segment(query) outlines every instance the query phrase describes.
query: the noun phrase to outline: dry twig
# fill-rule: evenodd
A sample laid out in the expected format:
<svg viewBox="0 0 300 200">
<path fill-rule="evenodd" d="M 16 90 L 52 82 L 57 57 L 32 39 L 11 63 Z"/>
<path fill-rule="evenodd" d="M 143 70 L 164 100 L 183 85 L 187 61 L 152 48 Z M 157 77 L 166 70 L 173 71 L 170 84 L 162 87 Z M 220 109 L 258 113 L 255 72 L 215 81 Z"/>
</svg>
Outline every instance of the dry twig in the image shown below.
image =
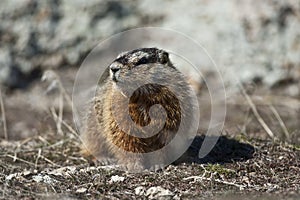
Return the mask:
<svg viewBox="0 0 300 200">
<path fill-rule="evenodd" d="M 222 183 L 228 185 L 237 187 L 241 190 L 243 190 L 246 186 L 239 184 L 238 184 L 231 182 L 225 181 L 220 179 L 216 179 L 208 178 L 201 176 L 191 176 L 183 179 L 184 180 L 190 180 L 192 179 L 196 181 L 200 181 L 204 180 L 209 181 L 214 181 L 220 183 Z"/>
<path fill-rule="evenodd" d="M 269 105 L 270 109 L 271 110 L 278 121 L 284 133 L 287 140 L 290 141 L 290 135 L 286 126 L 279 114 L 273 105 Z"/>
<path fill-rule="evenodd" d="M 4 135 L 4 139 L 7 140 L 8 138 L 7 127 L 6 118 L 5 109 L 3 101 L 2 92 L 0 87 L 0 104 L 2 116 L 3 123 Z"/>
<path fill-rule="evenodd" d="M 241 85 L 240 84 L 242 92 L 248 103 L 253 113 L 257 119 L 258 121 L 270 137 L 274 140 L 275 138 L 275 136 L 269 127 L 260 115 L 255 105 L 249 96 L 246 92 L 243 86 Z"/>
<path fill-rule="evenodd" d="M 35 166 L 35 164 L 31 162 L 25 160 L 17 157 L 16 154 L 14 156 L 10 155 L 6 155 L 6 157 L 12 158 L 14 161 L 14 163 L 17 159 L 18 160 L 27 164 L 32 165 L 30 166 Z"/>
</svg>

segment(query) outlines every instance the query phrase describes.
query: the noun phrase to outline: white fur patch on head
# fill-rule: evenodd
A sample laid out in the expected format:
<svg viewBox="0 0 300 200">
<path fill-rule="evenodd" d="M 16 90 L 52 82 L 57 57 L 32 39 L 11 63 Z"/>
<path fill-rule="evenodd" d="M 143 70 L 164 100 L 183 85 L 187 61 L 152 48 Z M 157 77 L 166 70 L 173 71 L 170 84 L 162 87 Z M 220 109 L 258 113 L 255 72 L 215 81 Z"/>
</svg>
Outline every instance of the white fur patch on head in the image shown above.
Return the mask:
<svg viewBox="0 0 300 200">
<path fill-rule="evenodd" d="M 141 51 L 140 51 L 133 53 L 128 59 L 128 61 L 133 63 L 136 62 L 142 58 L 148 58 L 150 57 L 149 53 Z"/>
</svg>

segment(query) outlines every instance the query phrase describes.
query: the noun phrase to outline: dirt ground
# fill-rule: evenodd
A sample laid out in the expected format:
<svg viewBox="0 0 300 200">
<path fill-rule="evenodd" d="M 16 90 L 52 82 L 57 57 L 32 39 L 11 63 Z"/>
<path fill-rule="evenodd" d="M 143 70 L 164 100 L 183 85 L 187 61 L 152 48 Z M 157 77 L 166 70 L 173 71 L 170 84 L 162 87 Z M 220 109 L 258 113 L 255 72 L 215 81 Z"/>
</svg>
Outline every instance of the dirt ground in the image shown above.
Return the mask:
<svg viewBox="0 0 300 200">
<path fill-rule="evenodd" d="M 120 199 L 144 199 L 148 198 L 177 199 L 224 199 L 240 198 L 251 199 L 261 198 L 270 199 L 298 199 L 300 194 L 300 147 L 281 142 L 275 142 L 268 140 L 251 139 L 242 134 L 237 137 L 224 136 L 220 137 L 217 144 L 209 155 L 203 159 L 197 159 L 195 148 L 201 144 L 203 137 L 197 137 L 188 151 L 189 158 L 194 158 L 193 162 L 189 159 L 183 160 L 160 171 L 156 172 L 129 173 L 119 170 L 114 166 L 107 166 L 95 165 L 79 155 L 79 143 L 77 137 L 70 133 L 63 136 L 52 135 L 38 136 L 17 142 L 8 142 L 2 141 L 1 145 L 0 162 L 0 199 L 13 199 L 17 198 L 28 199 Z"/>
<path fill-rule="evenodd" d="M 6 112 L 9 140 L 0 140 L 0 199 L 132 199 L 235 199 L 300 199 L 300 175 L 299 110 L 289 108 L 286 103 L 280 104 L 273 103 L 288 128 L 290 138 L 286 138 L 281 128 L 281 124 L 271 116 L 270 107 L 255 100 L 255 95 L 259 95 L 259 91 L 250 95 L 265 121 L 269 126 L 277 138 L 271 139 L 258 122 L 247 102 L 240 100 L 244 96 L 235 96 L 229 99 L 227 107 L 227 117 L 223 133 L 214 149 L 203 160 L 197 157 L 198 152 L 204 138 L 204 130 L 199 129 L 199 133 L 188 150 L 183 157 L 173 164 L 158 172 L 147 171 L 140 173 L 131 173 L 118 170 L 118 166 L 97 164 L 81 156 L 79 150 L 80 140 L 72 123 L 72 116 L 71 109 L 66 100 L 64 102 L 64 113 L 60 131 L 58 131 L 56 113 L 59 108 L 58 103 L 59 92 L 55 91 L 50 94 L 45 94 L 46 83 L 37 82 L 25 91 L 6 92 L 3 96 Z M 71 70 L 67 73 L 61 72 L 60 76 L 68 93 L 72 87 L 72 76 L 75 72 Z M 288 103 L 294 108 L 298 106 L 298 101 L 294 100 L 294 104 Z M 206 99 L 205 94 L 200 94 L 200 99 Z"/>
</svg>

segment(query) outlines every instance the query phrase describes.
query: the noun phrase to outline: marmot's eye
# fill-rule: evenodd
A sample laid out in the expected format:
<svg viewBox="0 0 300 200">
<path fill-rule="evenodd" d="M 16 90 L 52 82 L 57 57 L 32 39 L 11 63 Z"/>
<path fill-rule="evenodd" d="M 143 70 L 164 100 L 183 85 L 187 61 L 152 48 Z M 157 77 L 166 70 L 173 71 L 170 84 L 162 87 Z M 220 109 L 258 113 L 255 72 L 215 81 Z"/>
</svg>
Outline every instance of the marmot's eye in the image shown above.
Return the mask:
<svg viewBox="0 0 300 200">
<path fill-rule="evenodd" d="M 169 54 L 165 52 L 162 54 L 162 56 L 160 60 L 160 61 L 162 64 L 166 64 L 167 63 L 169 58 Z"/>
<path fill-rule="evenodd" d="M 136 64 L 137 65 L 143 64 L 147 64 L 148 63 L 148 59 L 147 59 L 144 57 L 140 59 Z"/>
</svg>

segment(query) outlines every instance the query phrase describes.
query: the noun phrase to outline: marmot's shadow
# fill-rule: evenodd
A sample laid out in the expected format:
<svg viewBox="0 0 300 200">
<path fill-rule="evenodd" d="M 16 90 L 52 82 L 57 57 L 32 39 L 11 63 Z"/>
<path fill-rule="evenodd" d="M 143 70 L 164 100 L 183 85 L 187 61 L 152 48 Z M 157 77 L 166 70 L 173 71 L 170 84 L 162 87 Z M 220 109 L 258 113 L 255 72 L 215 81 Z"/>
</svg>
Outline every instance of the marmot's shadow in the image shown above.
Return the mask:
<svg viewBox="0 0 300 200">
<path fill-rule="evenodd" d="M 236 161 L 246 160 L 252 158 L 254 151 L 254 147 L 248 144 L 239 142 L 239 141 L 222 136 L 219 137 L 218 141 L 208 155 L 200 159 L 198 156 L 199 151 L 204 140 L 205 136 L 201 136 L 196 136 L 188 150 L 178 160 L 174 162 L 174 164 L 187 163 L 213 163 L 211 164 L 218 163 L 230 163 Z M 215 137 L 213 136 L 206 136 L 207 137 Z"/>
</svg>

